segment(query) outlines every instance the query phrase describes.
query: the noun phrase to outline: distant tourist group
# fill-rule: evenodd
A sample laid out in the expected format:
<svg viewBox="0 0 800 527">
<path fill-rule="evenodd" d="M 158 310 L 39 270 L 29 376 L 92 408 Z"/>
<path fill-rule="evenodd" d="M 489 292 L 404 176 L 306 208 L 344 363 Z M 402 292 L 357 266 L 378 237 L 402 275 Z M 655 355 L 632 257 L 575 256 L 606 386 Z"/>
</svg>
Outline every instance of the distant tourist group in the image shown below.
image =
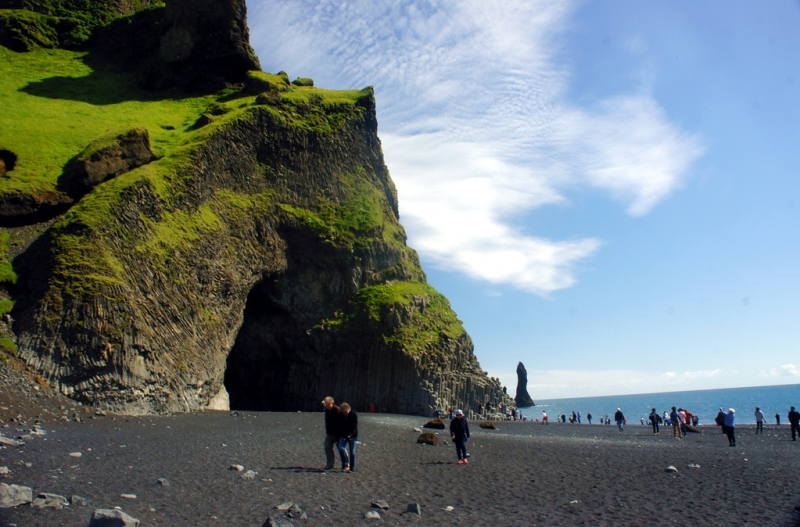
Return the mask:
<svg viewBox="0 0 800 527">
<path fill-rule="evenodd" d="M 684 438 L 688 432 L 700 432 L 696 428 L 699 423 L 699 416 L 686 409 L 673 406 L 670 412 L 664 411 L 660 414 L 654 407 L 645 421 L 645 416 L 641 416 L 639 423 L 651 425 L 654 435 L 660 435 L 660 425 L 672 427 L 673 438 L 678 439 Z M 721 427 L 729 442 L 729 446 L 736 446 L 735 427 L 735 409 L 730 408 L 726 411 L 721 407 L 715 419 L 715 424 Z M 796 441 L 800 433 L 800 413 L 792 406 L 787 416 L 791 427 L 792 440 Z M 763 434 L 763 428 L 766 418 L 760 407 L 756 407 L 754 415 L 756 420 L 756 434 Z M 563 423 L 569 422 L 575 424 L 581 424 L 581 413 L 573 411 L 570 417 L 562 413 L 556 420 Z M 614 421 L 617 425 L 620 432 L 624 431 L 627 421 L 621 409 L 617 408 L 614 414 Z M 610 425 L 609 415 L 600 418 L 600 424 Z M 543 411 L 542 424 L 549 424 L 549 418 L 546 411 Z M 780 414 L 775 414 L 776 425 L 780 426 Z M 590 425 L 593 420 L 590 413 L 586 417 Z"/>
</svg>

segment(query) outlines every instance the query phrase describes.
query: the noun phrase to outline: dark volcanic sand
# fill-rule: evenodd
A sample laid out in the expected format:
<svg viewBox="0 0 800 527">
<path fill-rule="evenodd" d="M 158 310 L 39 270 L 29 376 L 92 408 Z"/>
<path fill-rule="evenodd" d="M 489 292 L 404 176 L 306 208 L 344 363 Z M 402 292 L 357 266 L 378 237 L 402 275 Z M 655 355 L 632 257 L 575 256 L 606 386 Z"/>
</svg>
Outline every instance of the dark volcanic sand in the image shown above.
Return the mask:
<svg viewBox="0 0 800 527">
<path fill-rule="evenodd" d="M 35 510 L 27 506 L 0 510 L 0 525 L 30 526 L 87 526 L 92 509 L 118 506 L 147 525 L 202 525 L 261 526 L 277 504 L 292 500 L 308 512 L 308 521 L 296 525 L 357 525 L 376 522 L 363 519 L 373 500 L 386 499 L 391 506 L 380 523 L 395 525 L 793 525 L 797 520 L 793 507 L 800 503 L 800 442 L 791 442 L 788 427 L 769 427 L 763 436 L 754 436 L 752 427 L 738 428 L 738 447 L 731 448 L 715 426 L 677 442 L 667 430 L 654 437 L 647 426 L 630 426 L 621 434 L 612 426 L 500 422 L 500 431 L 481 431 L 473 421 L 469 466 L 456 465 L 454 446 L 417 446 L 414 429 L 426 421 L 418 417 L 361 414 L 358 472 L 347 474 L 336 471 L 322 472 L 323 413 L 209 413 L 158 417 L 109 416 L 80 423 L 45 423 L 46 436 L 34 438 L 25 446 L 0 449 L 0 466 L 9 466 L 11 473 L 0 481 L 31 486 L 37 492 L 84 496 L 90 505 L 62 510 Z M 258 472 L 254 480 L 243 479 L 240 473 L 228 469 L 233 463 Z M 423 507 L 421 517 L 403 513 L 415 501 Z M 669 464 L 679 468 L 677 475 L 663 471 Z M 172 485 L 163 488 L 155 482 L 166 477 Z M 137 494 L 136 501 L 120 498 L 123 493 Z M 69 452 L 83 452 L 82 458 L 69 457 Z M 11 436 L 15 427 L 0 430 Z M 32 462 L 30 469 L 18 462 Z"/>
</svg>

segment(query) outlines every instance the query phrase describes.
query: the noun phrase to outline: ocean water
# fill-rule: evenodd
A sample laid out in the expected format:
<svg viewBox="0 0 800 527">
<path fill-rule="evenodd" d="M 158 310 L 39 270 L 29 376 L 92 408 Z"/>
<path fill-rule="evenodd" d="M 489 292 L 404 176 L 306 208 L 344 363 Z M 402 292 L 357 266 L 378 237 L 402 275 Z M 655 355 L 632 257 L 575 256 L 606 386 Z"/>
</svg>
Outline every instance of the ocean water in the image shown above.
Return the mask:
<svg viewBox="0 0 800 527">
<path fill-rule="evenodd" d="M 568 420 L 572 411 L 581 413 L 582 423 L 586 423 L 586 415 L 591 412 L 594 424 L 602 417 L 608 415 L 612 422 L 617 407 L 621 409 L 629 425 L 639 425 L 641 416 L 645 418 L 645 424 L 653 406 L 662 414 L 665 409 L 669 413 L 672 406 L 681 407 L 700 417 L 699 425 L 712 425 L 720 407 L 736 409 L 736 424 L 755 424 L 754 412 L 757 405 L 764 412 L 767 425 L 774 425 L 776 412 L 780 415 L 781 426 L 788 424 L 787 416 L 790 406 L 800 407 L 800 384 L 790 385 L 704 390 L 646 394 L 543 400 L 536 400 L 536 406 L 521 408 L 523 415 L 531 419 L 541 419 L 542 411 L 546 411 L 550 420 L 555 421 L 557 415 L 566 414 Z"/>
</svg>

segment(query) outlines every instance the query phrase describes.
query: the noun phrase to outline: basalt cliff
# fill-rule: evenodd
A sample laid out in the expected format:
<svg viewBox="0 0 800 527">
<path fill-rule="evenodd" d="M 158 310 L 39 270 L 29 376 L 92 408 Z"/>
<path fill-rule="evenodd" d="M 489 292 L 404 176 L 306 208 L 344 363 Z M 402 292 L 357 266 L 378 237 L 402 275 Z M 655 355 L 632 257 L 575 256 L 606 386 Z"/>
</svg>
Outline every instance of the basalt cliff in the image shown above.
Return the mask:
<svg viewBox="0 0 800 527">
<path fill-rule="evenodd" d="M 333 91 L 316 88 L 310 80 L 262 72 L 248 41 L 245 6 L 242 0 L 103 1 L 90 3 L 67 0 L 0 0 L 0 95 L 6 102 L 0 121 L 0 263 L 1 365 L 21 364 L 57 390 L 85 404 L 125 413 L 160 413 L 228 407 L 257 410 L 316 410 L 328 394 L 364 410 L 373 402 L 378 411 L 421 414 L 452 406 L 476 412 L 480 403 L 512 404 L 497 380 L 488 378 L 477 362 L 470 339 L 445 298 L 429 285 L 399 221 L 397 195 L 381 152 L 373 90 Z"/>
</svg>

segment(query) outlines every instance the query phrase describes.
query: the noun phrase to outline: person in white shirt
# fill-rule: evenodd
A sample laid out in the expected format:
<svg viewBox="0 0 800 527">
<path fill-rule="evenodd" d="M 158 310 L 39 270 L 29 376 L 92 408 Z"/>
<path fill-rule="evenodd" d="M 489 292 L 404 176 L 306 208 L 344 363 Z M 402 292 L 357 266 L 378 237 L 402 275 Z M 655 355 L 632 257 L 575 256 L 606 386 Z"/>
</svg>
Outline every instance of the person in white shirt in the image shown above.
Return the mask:
<svg viewBox="0 0 800 527">
<path fill-rule="evenodd" d="M 765 418 L 764 413 L 760 409 L 760 407 L 756 407 L 754 415 L 756 420 L 756 434 L 761 433 L 763 436 L 763 425 Z"/>
</svg>

